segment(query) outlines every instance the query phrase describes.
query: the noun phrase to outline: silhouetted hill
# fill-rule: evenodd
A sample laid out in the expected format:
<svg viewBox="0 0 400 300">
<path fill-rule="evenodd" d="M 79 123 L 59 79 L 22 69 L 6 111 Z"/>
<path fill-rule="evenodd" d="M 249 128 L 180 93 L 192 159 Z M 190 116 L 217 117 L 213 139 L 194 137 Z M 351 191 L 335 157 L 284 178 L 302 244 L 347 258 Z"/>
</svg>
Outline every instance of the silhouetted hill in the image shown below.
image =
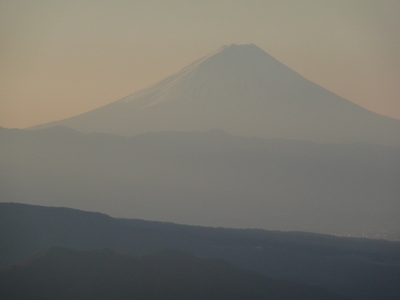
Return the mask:
<svg viewBox="0 0 400 300">
<path fill-rule="evenodd" d="M 0 189 L 2 193 L 2 201 L 19 202 L 39 205 L 62 206 L 107 213 L 113 216 L 173 222 L 195 225 L 306 231 L 324 233 L 400 239 L 400 208 L 399 204 L 400 186 L 400 148 L 364 144 L 342 145 L 325 145 L 306 142 L 237 137 L 217 130 L 206 132 L 170 132 L 146 134 L 130 138 L 103 134 L 82 134 L 68 128 L 58 127 L 37 131 L 12 130 L 0 129 Z"/>
<path fill-rule="evenodd" d="M 258 272 L 265 276 L 323 287 L 340 294 L 360 299 L 398 299 L 400 294 L 400 243 L 377 240 L 346 238 L 308 233 L 255 230 L 212 228 L 181 225 L 166 223 L 112 218 L 104 214 L 87 212 L 65 208 L 45 207 L 11 203 L 0 203 L 0 250 L 1 266 L 12 265 L 45 248 L 57 246 L 83 250 L 109 248 L 122 253 L 143 254 L 156 252 L 165 249 L 173 249 L 187 252 L 203 258 L 221 259 L 241 268 Z"/>
<path fill-rule="evenodd" d="M 320 288 L 265 278 L 255 273 L 241 270 L 221 261 L 202 260 L 190 255 L 181 252 L 165 251 L 155 254 L 138 257 L 119 254 L 107 249 L 94 251 L 80 252 L 64 248 L 50 248 L 35 255 L 19 265 L 8 268 L 0 272 L 0 298 L 5 299 L 107 299 L 169 299 L 173 300 L 188 299 L 207 299 L 211 300 L 224 299 L 324 299 L 345 299 Z"/>
</svg>

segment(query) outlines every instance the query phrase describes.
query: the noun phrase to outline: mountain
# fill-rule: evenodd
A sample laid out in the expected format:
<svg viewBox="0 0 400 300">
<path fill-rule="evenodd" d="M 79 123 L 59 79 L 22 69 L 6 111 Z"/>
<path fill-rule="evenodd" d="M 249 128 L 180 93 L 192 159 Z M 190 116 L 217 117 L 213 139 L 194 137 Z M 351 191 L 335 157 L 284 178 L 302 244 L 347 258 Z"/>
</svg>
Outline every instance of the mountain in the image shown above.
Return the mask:
<svg viewBox="0 0 400 300">
<path fill-rule="evenodd" d="M 326 145 L 300 141 L 270 140 L 233 136 L 220 131 L 198 132 L 165 132 L 126 137 L 104 134 L 83 134 L 68 128 L 56 127 L 48 129 L 35 131 L 0 129 L 0 188 L 3 201 L 67 207 L 103 212 L 114 216 L 173 222 L 184 224 L 279 230 L 293 230 L 356 236 L 364 236 L 400 240 L 400 215 L 400 149 L 395 147 L 361 144 L 344 144 Z"/>
<path fill-rule="evenodd" d="M 322 299 L 331 300 L 348 299 L 324 290 L 320 288 L 278 280 L 264 278 L 257 273 L 241 270 L 221 261 L 203 260 L 182 252 L 170 251 L 163 251 L 155 254 L 138 257 L 122 254 L 118 254 L 108 249 L 82 252 L 64 248 L 50 248 L 36 254 L 19 265 L 0 271 L 0 295 L 2 299 L 134 299 L 172 299 L 176 300 L 185 299 L 208 299 L 212 300 L 235 299 L 270 299 L 274 300 L 295 299 Z"/>
<path fill-rule="evenodd" d="M 303 140 L 327 143 L 340 143 L 365 142 L 381 144 L 400 145 L 400 120 L 393 119 L 371 112 L 340 97 L 311 82 L 282 64 L 255 45 L 232 45 L 223 47 L 217 51 L 197 61 L 175 74 L 152 86 L 113 103 L 71 118 L 34 127 L 36 129 L 59 125 L 70 127 L 82 132 L 99 132 L 130 136 L 148 132 L 173 131 L 206 131 L 212 129 L 221 129 L 234 135 Z"/>
<path fill-rule="evenodd" d="M 156 253 L 165 249 L 183 251 L 204 259 L 223 260 L 237 267 L 259 273 L 267 277 L 321 287 L 336 293 L 356 299 L 399 299 L 400 289 L 398 283 L 400 279 L 400 243 L 377 240 L 338 237 L 326 235 L 296 232 L 284 232 L 247 229 L 230 229 L 190 226 L 140 220 L 112 218 L 104 214 L 81 211 L 67 208 L 34 206 L 14 203 L 0 203 L 0 268 L 13 265 L 23 260 L 19 267 L 12 267 L 2 274 L 8 274 L 7 278 L 18 277 L 19 282 L 26 284 L 22 275 L 32 270 L 31 276 L 42 279 L 51 275 L 53 279 L 45 281 L 48 286 L 53 280 L 61 284 L 66 280 L 54 280 L 63 276 L 70 278 L 69 270 L 77 278 L 96 279 L 86 273 L 93 267 L 107 265 L 107 272 L 96 272 L 97 276 L 114 275 L 116 262 L 122 260 L 119 267 L 135 264 L 136 259 L 125 260 L 126 256 L 121 257 L 110 251 L 103 251 L 83 254 L 72 251 L 40 251 L 50 247 L 66 247 L 81 251 L 109 248 L 119 253 L 127 253 L 139 256 Z M 161 264 L 157 264 L 161 273 L 167 271 L 179 275 L 179 268 L 161 268 Z M 48 261 L 52 254 L 56 259 L 46 266 L 40 260 L 44 257 Z M 190 256 L 185 266 L 193 270 Z M 183 273 L 192 279 L 195 273 L 189 274 Z M 62 266 L 63 272 L 55 272 Z M 227 278 L 237 271 L 232 270 Z M 61 253 L 65 258 L 60 261 Z"/>
</svg>

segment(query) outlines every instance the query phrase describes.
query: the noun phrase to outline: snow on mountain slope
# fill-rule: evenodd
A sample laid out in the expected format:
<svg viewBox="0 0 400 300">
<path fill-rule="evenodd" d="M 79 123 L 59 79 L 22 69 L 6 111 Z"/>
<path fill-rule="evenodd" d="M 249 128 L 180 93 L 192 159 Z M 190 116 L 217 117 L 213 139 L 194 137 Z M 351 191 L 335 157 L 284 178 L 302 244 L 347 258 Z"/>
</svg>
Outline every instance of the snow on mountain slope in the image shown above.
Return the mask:
<svg viewBox="0 0 400 300">
<path fill-rule="evenodd" d="M 103 132 L 129 136 L 147 132 L 172 131 L 204 131 L 216 128 L 238 135 L 315 141 L 316 142 L 366 142 L 383 144 L 400 145 L 400 121 L 371 112 L 318 86 L 282 64 L 254 44 L 225 46 L 156 84 L 110 104 L 71 118 L 34 127 L 41 128 L 57 125 L 67 126 L 83 132 Z"/>
</svg>

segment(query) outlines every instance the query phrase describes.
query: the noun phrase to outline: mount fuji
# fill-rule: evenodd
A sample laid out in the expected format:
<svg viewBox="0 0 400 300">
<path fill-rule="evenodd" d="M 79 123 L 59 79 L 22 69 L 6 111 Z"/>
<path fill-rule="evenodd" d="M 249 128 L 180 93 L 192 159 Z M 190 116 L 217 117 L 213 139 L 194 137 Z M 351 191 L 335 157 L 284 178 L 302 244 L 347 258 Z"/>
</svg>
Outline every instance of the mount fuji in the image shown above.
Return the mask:
<svg viewBox="0 0 400 300">
<path fill-rule="evenodd" d="M 150 132 L 173 131 L 207 131 L 213 129 L 220 129 L 234 135 L 301 140 L 323 143 L 347 143 L 362 142 L 391 145 L 400 145 L 400 121 L 374 113 L 338 96 L 303 77 L 278 61 L 255 45 L 233 45 L 225 46 L 191 64 L 177 73 L 148 88 L 139 91 L 120 100 L 88 112 L 66 119 L 36 126 L 31 129 L 37 129 L 55 126 L 66 126 L 85 133 L 98 132 L 129 136 Z"/>
</svg>

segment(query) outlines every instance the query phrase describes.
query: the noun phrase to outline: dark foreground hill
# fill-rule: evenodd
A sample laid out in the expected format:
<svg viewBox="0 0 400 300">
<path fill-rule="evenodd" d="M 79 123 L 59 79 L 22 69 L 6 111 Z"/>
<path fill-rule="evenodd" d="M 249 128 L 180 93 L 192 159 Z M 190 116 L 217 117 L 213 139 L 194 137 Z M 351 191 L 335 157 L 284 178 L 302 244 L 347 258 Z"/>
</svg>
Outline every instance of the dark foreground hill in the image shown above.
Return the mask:
<svg viewBox="0 0 400 300">
<path fill-rule="evenodd" d="M 11 203 L 0 203 L 0 265 L 3 267 L 14 264 L 42 249 L 56 246 L 84 250 L 97 249 L 106 247 L 122 253 L 143 254 L 156 252 L 165 249 L 173 249 L 187 252 L 202 258 L 221 259 L 241 268 L 258 272 L 265 276 L 323 287 L 333 292 L 358 299 L 400 299 L 400 243 L 377 240 L 346 238 L 308 233 L 212 228 L 189 226 L 166 223 L 112 218 L 103 214 L 86 212 L 64 208 L 45 207 Z"/>
<path fill-rule="evenodd" d="M 50 248 L 34 255 L 19 265 L 8 268 L 0 272 L 0 298 L 5 299 L 43 299 L 110 299 L 114 300 L 127 299 L 149 300 L 153 299 L 176 300 L 190 299 L 194 300 L 241 299 L 251 300 L 260 299 L 316 299 L 337 300 L 345 298 L 324 290 L 320 288 L 278 280 L 264 278 L 256 273 L 241 270 L 221 261 L 202 260 L 188 254 L 172 251 L 165 251 L 155 254 L 139 257 L 117 254 L 111 250 L 103 250 L 80 252 L 64 248 Z"/>
</svg>

